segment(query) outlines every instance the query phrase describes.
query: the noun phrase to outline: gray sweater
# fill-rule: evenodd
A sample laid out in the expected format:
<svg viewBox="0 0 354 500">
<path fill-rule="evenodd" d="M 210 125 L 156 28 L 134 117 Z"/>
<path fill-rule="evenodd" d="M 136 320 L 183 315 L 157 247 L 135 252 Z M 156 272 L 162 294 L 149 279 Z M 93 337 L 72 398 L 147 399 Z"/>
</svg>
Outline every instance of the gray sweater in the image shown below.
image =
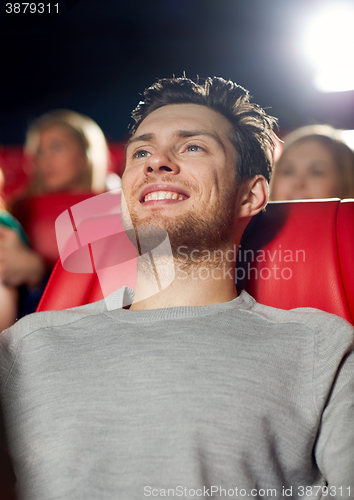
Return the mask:
<svg viewBox="0 0 354 500">
<path fill-rule="evenodd" d="M 311 309 L 284 311 L 260 305 L 244 292 L 239 297 L 228 303 L 197 307 L 180 307 L 146 311 L 108 310 L 105 301 L 65 311 L 37 313 L 22 320 L 0 336 L 1 376 L 1 394 L 9 444 L 21 500 L 126 500 L 169 497 L 186 498 L 317 498 L 354 499 L 354 363 L 352 326 L 336 316 Z M 125 291 L 121 290 L 112 299 L 111 307 L 121 307 Z"/>
</svg>

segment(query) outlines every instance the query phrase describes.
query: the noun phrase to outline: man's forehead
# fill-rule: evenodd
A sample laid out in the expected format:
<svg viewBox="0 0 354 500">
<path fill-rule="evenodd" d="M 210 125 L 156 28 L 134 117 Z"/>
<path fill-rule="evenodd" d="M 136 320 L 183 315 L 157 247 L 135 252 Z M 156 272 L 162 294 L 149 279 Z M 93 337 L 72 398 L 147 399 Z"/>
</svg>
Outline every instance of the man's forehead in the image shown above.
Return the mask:
<svg viewBox="0 0 354 500">
<path fill-rule="evenodd" d="M 184 104 L 170 104 L 159 108 L 150 113 L 139 125 L 135 133 L 128 142 L 128 146 L 132 142 L 136 142 L 141 136 L 142 140 L 152 138 L 152 135 L 169 133 L 171 135 L 178 137 L 185 137 L 202 134 L 212 136 L 219 138 L 223 133 L 228 136 L 232 130 L 232 126 L 228 119 L 218 112 L 206 106 L 197 104 L 188 103 Z"/>
</svg>

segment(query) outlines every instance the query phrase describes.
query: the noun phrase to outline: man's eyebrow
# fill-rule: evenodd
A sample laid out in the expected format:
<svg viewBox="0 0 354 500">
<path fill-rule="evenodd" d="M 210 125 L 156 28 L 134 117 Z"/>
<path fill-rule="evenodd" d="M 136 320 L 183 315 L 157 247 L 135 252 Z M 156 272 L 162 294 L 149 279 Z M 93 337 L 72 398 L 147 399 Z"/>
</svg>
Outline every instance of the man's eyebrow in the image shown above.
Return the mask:
<svg viewBox="0 0 354 500">
<path fill-rule="evenodd" d="M 180 130 L 173 134 L 179 136 L 177 137 L 185 138 L 197 136 L 204 135 L 211 137 L 213 139 L 225 150 L 225 145 L 217 134 L 209 131 L 210 130 Z"/>
<path fill-rule="evenodd" d="M 128 140 L 125 146 L 125 150 L 126 152 L 129 145 L 135 142 L 146 141 L 150 141 L 154 139 L 155 138 L 155 134 L 151 133 L 147 133 L 137 136 L 135 136 L 135 135 Z"/>
<path fill-rule="evenodd" d="M 180 130 L 176 131 L 173 135 L 181 138 L 185 138 L 203 135 L 209 136 L 213 139 L 225 150 L 225 146 L 218 135 L 208 130 L 201 130 Z M 134 136 L 130 138 L 127 142 L 125 146 L 125 152 L 132 143 L 136 142 L 147 141 L 151 141 L 156 138 L 156 135 L 152 133 L 146 133 L 138 136 Z"/>
</svg>

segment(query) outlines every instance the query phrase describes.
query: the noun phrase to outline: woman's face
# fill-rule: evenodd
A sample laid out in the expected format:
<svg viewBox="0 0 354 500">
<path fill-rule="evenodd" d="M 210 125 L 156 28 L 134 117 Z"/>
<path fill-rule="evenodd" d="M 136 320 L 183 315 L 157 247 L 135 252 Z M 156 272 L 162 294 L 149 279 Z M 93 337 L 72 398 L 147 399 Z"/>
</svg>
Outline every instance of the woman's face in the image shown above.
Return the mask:
<svg viewBox="0 0 354 500">
<path fill-rule="evenodd" d="M 316 199 L 337 197 L 342 198 L 342 187 L 340 175 L 331 153 L 327 148 L 315 140 L 309 139 L 294 144 L 285 151 L 278 162 L 271 190 L 272 195 L 271 197 L 273 201 L 304 199 Z"/>
<path fill-rule="evenodd" d="M 83 180 L 87 175 L 88 164 L 86 156 L 81 144 L 66 128 L 58 125 L 40 131 L 39 144 L 35 157 L 35 168 L 45 191 L 75 191 L 83 189 Z"/>
</svg>

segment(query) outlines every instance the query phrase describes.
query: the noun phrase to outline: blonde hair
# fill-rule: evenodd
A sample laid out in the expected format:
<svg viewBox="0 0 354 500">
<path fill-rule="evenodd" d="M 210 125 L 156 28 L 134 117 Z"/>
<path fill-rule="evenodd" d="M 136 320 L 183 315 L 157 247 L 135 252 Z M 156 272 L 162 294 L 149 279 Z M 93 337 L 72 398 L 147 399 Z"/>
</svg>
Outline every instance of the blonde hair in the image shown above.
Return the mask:
<svg viewBox="0 0 354 500">
<path fill-rule="evenodd" d="M 1 167 L 0 168 L 0 210 L 2 209 L 3 211 L 6 207 L 5 202 L 2 196 L 3 191 L 4 187 L 5 180 L 4 177 Z"/>
<path fill-rule="evenodd" d="M 338 176 L 341 180 L 341 193 L 337 193 L 339 198 L 354 198 L 354 153 L 345 143 L 343 139 L 342 131 L 334 128 L 328 125 L 310 125 L 296 129 L 285 137 L 282 152 L 275 165 L 273 176 L 270 188 L 270 199 L 272 199 L 272 187 L 277 174 L 277 166 L 281 160 L 285 152 L 295 144 L 311 140 L 315 141 L 322 145 L 330 152 L 337 167 Z"/>
<path fill-rule="evenodd" d="M 87 159 L 87 174 L 84 178 L 82 187 L 97 193 L 105 190 L 105 185 L 108 162 L 108 149 L 105 137 L 100 127 L 93 120 L 86 116 L 69 110 L 54 110 L 41 116 L 31 123 L 27 131 L 25 147 L 25 153 L 30 156 L 34 157 L 38 151 L 40 132 L 55 126 L 59 126 L 65 128 L 81 145 Z M 34 175 L 31 192 L 42 193 L 44 189 L 39 179 Z"/>
</svg>

